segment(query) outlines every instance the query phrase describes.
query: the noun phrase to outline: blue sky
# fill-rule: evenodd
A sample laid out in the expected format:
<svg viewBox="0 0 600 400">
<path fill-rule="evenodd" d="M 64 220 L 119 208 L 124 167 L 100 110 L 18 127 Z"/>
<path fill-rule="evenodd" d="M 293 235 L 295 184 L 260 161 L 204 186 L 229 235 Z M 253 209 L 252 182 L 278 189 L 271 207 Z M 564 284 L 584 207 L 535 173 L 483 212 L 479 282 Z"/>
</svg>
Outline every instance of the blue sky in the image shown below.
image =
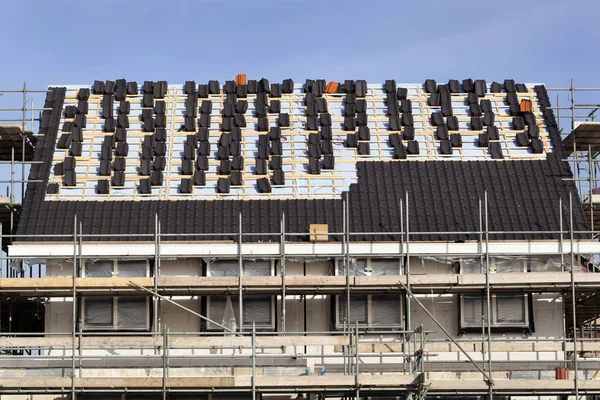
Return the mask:
<svg viewBox="0 0 600 400">
<path fill-rule="evenodd" d="M 42 88 L 54 84 L 91 84 L 94 79 L 167 80 L 171 83 L 181 83 L 186 80 L 231 79 L 238 73 L 247 73 L 250 78 L 268 77 L 272 82 L 291 77 L 298 82 L 308 77 L 331 80 L 362 79 L 372 82 L 395 79 L 399 82 L 421 82 L 430 77 L 442 82 L 450 78 L 482 78 L 492 81 L 509 77 L 524 82 L 543 82 L 550 86 L 567 86 L 571 77 L 581 86 L 600 86 L 597 69 L 600 57 L 596 50 L 600 33 L 597 28 L 600 2 L 596 0 L 544 1 L 537 0 L 517 1 L 458 0 L 454 1 L 272 0 L 127 1 L 123 0 L 69 1 L 63 0 L 2 0 L 0 31 L 3 60 L 0 64 L 0 88 L 19 88 L 27 80 L 29 87 Z"/>
</svg>

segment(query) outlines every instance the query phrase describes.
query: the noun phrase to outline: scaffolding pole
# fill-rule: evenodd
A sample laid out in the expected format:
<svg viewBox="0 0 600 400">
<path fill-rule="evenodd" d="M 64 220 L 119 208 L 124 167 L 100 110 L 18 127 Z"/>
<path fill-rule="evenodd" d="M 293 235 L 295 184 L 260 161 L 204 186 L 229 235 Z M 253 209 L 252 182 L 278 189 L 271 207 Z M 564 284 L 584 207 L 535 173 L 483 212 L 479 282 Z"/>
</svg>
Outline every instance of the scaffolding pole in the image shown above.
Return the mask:
<svg viewBox="0 0 600 400">
<path fill-rule="evenodd" d="M 406 232 L 406 261 L 405 265 L 406 271 L 405 270 L 406 278 L 406 287 L 409 292 L 411 285 L 410 276 L 411 271 L 410 268 L 410 238 L 409 234 L 410 230 L 410 223 L 409 219 L 410 215 L 409 210 L 409 203 L 408 192 L 405 192 L 405 210 L 406 222 L 405 226 Z M 405 330 L 409 332 L 412 328 L 411 313 L 411 303 L 410 298 L 406 298 L 406 323 Z M 413 373 L 413 367 L 412 363 L 409 363 L 409 373 Z M 410 348 L 412 336 L 408 341 L 408 345 Z"/>
<path fill-rule="evenodd" d="M 78 244 L 77 229 L 78 231 L 77 215 L 74 216 L 73 231 L 73 264 L 72 275 L 73 273 L 72 282 L 72 323 L 71 327 L 72 331 L 71 362 L 71 392 L 72 400 L 76 400 L 75 382 L 76 380 L 76 359 L 75 355 L 76 345 L 76 313 L 77 307 L 76 303 L 77 299 L 76 295 L 77 287 L 76 283 L 77 281 L 77 250 Z"/>
<path fill-rule="evenodd" d="M 576 400 L 579 400 L 579 389 L 578 374 L 579 370 L 578 365 L 577 338 L 576 309 L 576 294 L 574 273 L 575 267 L 575 259 L 573 247 L 574 243 L 573 211 L 572 194 L 573 193 L 569 192 L 569 197 L 570 239 L 571 274 L 571 291 L 572 301 L 573 337 L 574 372 L 574 387 Z"/>
<path fill-rule="evenodd" d="M 467 358 L 477 369 L 483 376 L 487 381 L 488 385 L 494 385 L 494 381 L 492 379 L 475 361 L 458 342 L 452 336 L 445 328 L 435 317 L 422 303 L 412 292 L 405 284 L 398 280 L 399 285 L 403 287 L 406 292 L 421 308 L 443 332 L 446 336 Z"/>
<path fill-rule="evenodd" d="M 488 373 L 491 378 L 492 374 L 492 361 L 491 338 L 491 306 L 490 283 L 490 271 L 489 248 L 489 224 L 488 201 L 488 195 L 487 190 L 484 193 L 485 226 L 485 264 L 486 268 L 485 272 L 486 282 L 486 296 L 487 326 L 487 346 L 488 368 Z M 493 400 L 493 385 L 489 385 L 489 399 Z"/>
<path fill-rule="evenodd" d="M 281 321 L 282 325 L 281 329 L 284 335 L 286 331 L 286 279 L 285 240 L 285 213 L 282 213 L 281 221 L 281 225 L 280 248 L 279 247 L 280 255 L 280 265 L 282 280 L 282 314 Z"/>
<path fill-rule="evenodd" d="M 167 400 L 167 382 L 168 372 L 169 354 L 168 350 L 169 346 L 168 327 L 163 324 L 162 329 L 163 344 L 162 355 L 162 399 Z"/>
<path fill-rule="evenodd" d="M 243 283 L 243 256 L 242 246 L 243 240 L 243 227 L 242 229 L 243 220 L 242 213 L 240 212 L 238 221 L 238 242 L 237 246 L 238 254 L 238 304 L 239 326 L 239 331 L 242 332 L 243 330 Z"/>
<path fill-rule="evenodd" d="M 256 400 L 256 330 L 255 321 L 253 321 L 252 324 L 252 379 L 251 377 L 252 385 L 252 400 Z"/>
<path fill-rule="evenodd" d="M 158 293 L 158 278 L 160 275 L 160 263 L 161 259 L 160 254 L 160 221 L 157 213 L 155 215 L 154 243 L 154 286 L 154 291 Z M 160 302 L 157 297 L 153 297 L 153 301 L 154 331 L 159 332 L 162 325 L 160 316 L 159 307 Z"/>
<path fill-rule="evenodd" d="M 147 292 L 160 299 L 170 303 L 181 309 L 182 309 L 204 320 L 205 321 L 215 325 L 229 332 L 235 333 L 235 331 L 228 328 L 190 309 L 174 301 L 151 290 L 147 288 L 132 281 L 129 281 L 129 285 L 130 284 L 134 286 L 143 291 Z"/>
</svg>

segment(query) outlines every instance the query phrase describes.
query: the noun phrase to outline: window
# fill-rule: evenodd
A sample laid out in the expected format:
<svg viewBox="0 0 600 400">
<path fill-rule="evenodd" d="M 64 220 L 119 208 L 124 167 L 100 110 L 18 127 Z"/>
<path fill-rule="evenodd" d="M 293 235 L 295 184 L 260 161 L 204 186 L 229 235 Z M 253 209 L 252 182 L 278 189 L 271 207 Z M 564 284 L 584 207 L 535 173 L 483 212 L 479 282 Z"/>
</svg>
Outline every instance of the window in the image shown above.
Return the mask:
<svg viewBox="0 0 600 400">
<path fill-rule="evenodd" d="M 398 294 L 350 294 L 350 315 L 348 319 L 347 295 L 339 295 L 335 297 L 336 309 L 336 329 L 343 329 L 345 321 L 349 321 L 350 325 L 354 326 L 356 322 L 362 327 L 385 328 L 399 328 L 402 322 L 402 296 Z M 349 272 L 351 276 L 372 276 L 399 275 L 402 269 L 400 259 L 365 258 L 363 259 L 352 259 L 349 264 Z M 339 277 L 347 274 L 342 260 L 336 260 L 336 273 Z"/>
<path fill-rule="evenodd" d="M 529 327 L 529 296 L 522 294 L 493 294 L 491 298 L 491 328 L 511 328 L 520 329 Z M 483 323 L 482 317 L 487 324 L 486 301 L 485 295 L 470 294 L 460 296 L 460 325 L 462 329 L 481 328 Z M 490 257 L 489 264 L 491 273 L 527 272 L 527 260 L 523 258 L 511 257 Z M 485 273 L 485 264 L 481 264 L 481 259 L 461 260 L 461 273 Z"/>
<path fill-rule="evenodd" d="M 490 272 L 495 273 L 522 272 L 527 272 L 527 260 L 522 258 L 512 257 L 490 257 L 489 264 Z M 461 268 L 460 273 L 465 274 L 472 274 L 485 273 L 485 262 L 482 263 L 481 259 L 477 258 L 470 258 L 466 259 L 461 259 L 460 264 Z"/>
<path fill-rule="evenodd" d="M 267 330 L 275 328 L 275 296 L 263 295 L 244 295 L 242 305 L 243 329 L 251 329 L 254 322 L 257 329 Z M 236 294 L 232 296 L 208 296 L 206 300 L 207 304 L 207 317 L 212 320 L 231 329 L 238 330 L 240 321 L 239 310 L 239 298 Z M 239 260 L 216 260 L 207 262 L 207 276 L 239 276 Z M 242 276 L 274 276 L 274 261 L 268 260 L 261 260 L 251 261 L 242 262 Z M 221 330 L 223 329 L 207 321 L 207 330 Z"/>
<path fill-rule="evenodd" d="M 349 320 L 351 328 L 358 320 L 358 325 L 362 327 L 385 328 L 399 328 L 401 323 L 402 297 L 398 294 L 364 295 L 355 294 L 351 294 L 350 299 L 350 316 Z M 337 329 L 343 329 L 347 314 L 347 297 L 339 294 L 336 298 L 336 325 Z"/>
<path fill-rule="evenodd" d="M 84 271 L 83 277 L 146 277 L 150 276 L 149 271 L 149 264 L 148 260 L 96 260 L 94 261 L 86 261 Z"/>
<path fill-rule="evenodd" d="M 350 276 L 372 276 L 395 275 L 400 275 L 402 269 L 400 259 L 365 258 L 361 259 L 350 259 L 349 264 Z M 346 276 L 346 271 L 343 260 L 337 260 L 336 274 L 342 276 Z"/>
<path fill-rule="evenodd" d="M 150 299 L 146 296 L 87 296 L 82 299 L 82 313 L 83 329 L 88 330 L 149 330 L 149 309 Z M 92 278 L 101 277 L 142 277 L 149 276 L 149 262 L 145 260 L 99 260 L 86 262 L 83 276 Z"/>
<path fill-rule="evenodd" d="M 501 294 L 491 296 L 491 324 L 492 328 L 500 328 L 504 327 L 511 328 L 527 328 L 529 325 L 529 300 L 526 294 Z M 462 295 L 460 299 L 461 305 L 461 328 L 482 328 L 482 314 L 487 324 L 486 304 L 486 300 L 485 296 L 479 295 Z"/>
<path fill-rule="evenodd" d="M 253 320 L 257 328 L 266 329 L 272 329 L 274 325 L 274 300 L 273 296 L 249 295 L 243 296 L 243 323 L 244 329 L 251 329 Z M 237 328 L 237 324 L 239 320 L 239 300 L 238 296 L 211 296 L 207 300 L 208 312 L 209 318 L 220 324 L 232 329 Z M 223 330 L 209 322 L 207 327 L 210 329 Z M 232 314 L 233 312 L 233 317 L 235 322 L 231 322 Z"/>
</svg>

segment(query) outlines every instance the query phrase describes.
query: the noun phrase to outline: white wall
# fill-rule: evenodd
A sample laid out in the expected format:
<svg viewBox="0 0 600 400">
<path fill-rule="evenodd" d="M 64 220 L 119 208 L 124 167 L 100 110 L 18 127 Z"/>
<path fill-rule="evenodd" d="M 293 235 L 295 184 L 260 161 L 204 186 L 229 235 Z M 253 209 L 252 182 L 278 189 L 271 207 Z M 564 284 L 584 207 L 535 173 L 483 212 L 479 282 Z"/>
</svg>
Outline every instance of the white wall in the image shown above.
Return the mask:
<svg viewBox="0 0 600 400">
<path fill-rule="evenodd" d="M 535 330 L 530 337 L 551 338 L 563 337 L 562 302 L 561 297 L 556 294 L 550 293 L 546 294 L 536 294 L 532 295 L 533 307 L 533 318 Z M 421 294 L 416 297 L 451 334 L 458 336 L 459 328 L 459 295 L 453 294 Z M 411 258 L 411 274 L 453 274 L 454 272 L 449 264 L 428 260 Z M 433 321 L 414 300 L 410 301 L 412 324 L 414 328 L 422 322 L 426 330 L 438 331 L 429 336 L 433 338 L 446 338 L 445 334 L 441 331 Z M 516 334 L 499 334 L 492 334 L 498 337 L 512 337 Z M 465 335 L 462 337 L 481 337 L 479 333 Z"/>
<path fill-rule="evenodd" d="M 289 296 L 286 300 L 286 332 L 328 332 L 331 326 L 331 301 L 328 295 L 307 295 L 305 300 L 302 296 Z M 533 295 L 533 316 L 535 327 L 532 337 L 549 338 L 563 337 L 562 319 L 562 305 L 561 298 L 555 294 Z M 419 295 L 419 299 L 443 326 L 455 337 L 459 337 L 458 304 L 458 295 L 429 294 Z M 163 301 L 160 308 L 161 321 L 167 326 L 170 332 L 198 332 L 201 326 L 199 318 L 173 305 Z M 71 332 L 72 304 L 69 298 L 51 298 L 48 303 L 46 314 L 46 332 Z M 202 276 L 202 263 L 200 259 L 179 259 L 177 260 L 162 260 L 161 276 Z M 333 273 L 330 261 L 305 262 L 297 260 L 286 262 L 286 274 L 291 275 L 307 275 L 324 276 Z M 445 339 L 445 335 L 416 303 L 413 299 L 410 303 L 412 326 L 416 327 L 422 322 L 426 330 L 436 331 L 428 336 L 432 339 Z M 450 265 L 431 261 L 422 261 L 416 258 L 411 260 L 411 274 L 453 274 Z M 557 353 L 505 353 L 493 352 L 494 361 L 520 358 L 557 359 L 564 355 Z M 196 312 L 201 313 L 202 298 L 198 296 L 173 296 L 172 299 Z M 72 271 L 69 261 L 48 266 L 48 276 L 70 276 Z M 113 351 L 101 349 L 87 351 L 86 353 L 99 355 L 108 353 L 123 355 L 151 354 L 151 350 L 133 350 L 125 349 Z M 460 360 L 465 358 L 457 352 L 441 354 L 437 359 L 446 360 Z M 364 358 L 363 363 L 383 362 L 381 363 L 396 362 L 391 358 Z M 304 351 L 320 354 L 325 349 L 315 346 L 310 346 Z M 277 322 L 279 327 L 281 322 L 281 297 L 277 303 Z M 519 334 L 507 333 L 508 334 L 494 333 L 494 337 L 524 337 Z M 479 332 L 462 336 L 466 338 L 481 338 Z M 382 341 L 397 340 L 396 338 L 380 336 Z M 69 350 L 62 352 L 52 351 L 53 354 L 68 354 Z M 304 326 L 305 306 L 306 301 L 306 329 Z M 189 350 L 173 350 L 179 353 Z M 231 353 L 229 349 L 219 353 Z M 115 370 L 111 372 L 121 374 Z"/>
<path fill-rule="evenodd" d="M 160 309 L 160 320 L 168 328 L 169 332 L 199 332 L 201 327 L 201 319 L 197 316 L 190 313 L 166 301 L 160 300 L 159 311 Z M 161 276 L 176 276 L 180 277 L 191 276 L 202 276 L 202 259 L 188 258 L 188 259 L 166 260 L 161 260 L 161 267 L 160 272 Z M 170 299 L 193 311 L 201 314 L 201 300 L 200 296 L 169 296 Z"/>
<path fill-rule="evenodd" d="M 289 296 L 286 300 L 286 332 L 312 331 L 326 332 L 330 329 L 331 309 L 329 295 L 307 295 L 305 300 L 300 296 Z M 562 319 L 562 303 L 560 297 L 553 294 L 533 295 L 535 331 L 533 337 L 563 337 Z M 435 294 L 417 296 L 420 300 L 443 326 L 455 336 L 459 331 L 458 316 L 458 295 Z M 51 298 L 48 302 L 46 312 L 46 331 L 51 332 L 71 332 L 72 304 L 70 298 Z M 200 318 L 162 300 L 160 311 L 161 320 L 172 332 L 195 331 L 200 330 Z M 202 259 L 185 259 L 161 260 L 161 276 L 202 276 Z M 293 261 L 286 261 L 286 275 L 304 275 L 305 269 L 308 276 L 328 275 L 332 273 L 331 262 L 322 260 L 313 262 Z M 452 269 L 449 264 L 411 258 L 411 274 L 453 274 Z M 445 336 L 414 300 L 410 300 L 412 326 L 417 326 L 422 322 L 426 329 L 438 331 L 430 337 L 441 338 Z M 63 277 L 72 275 L 72 265 L 69 260 L 56 260 L 47 267 L 48 276 Z M 196 312 L 201 313 L 201 296 L 177 296 L 171 298 Z M 277 302 L 277 318 L 280 326 L 282 309 L 280 295 Z M 304 324 L 305 302 L 306 300 L 306 328 Z"/>
<path fill-rule="evenodd" d="M 311 294 L 304 296 L 299 295 L 286 297 L 286 332 L 322 332 L 329 331 L 330 327 L 331 312 L 329 295 L 317 295 Z M 329 275 L 331 267 L 329 261 L 314 261 L 310 262 L 296 261 L 286 261 L 286 275 L 304 275 L 306 269 L 306 276 L 324 276 Z M 278 322 L 280 327 L 282 309 L 281 296 L 278 296 L 277 307 Z M 306 304 L 306 327 L 304 326 L 305 308 Z M 278 274 L 282 273 L 278 270 Z"/>
</svg>

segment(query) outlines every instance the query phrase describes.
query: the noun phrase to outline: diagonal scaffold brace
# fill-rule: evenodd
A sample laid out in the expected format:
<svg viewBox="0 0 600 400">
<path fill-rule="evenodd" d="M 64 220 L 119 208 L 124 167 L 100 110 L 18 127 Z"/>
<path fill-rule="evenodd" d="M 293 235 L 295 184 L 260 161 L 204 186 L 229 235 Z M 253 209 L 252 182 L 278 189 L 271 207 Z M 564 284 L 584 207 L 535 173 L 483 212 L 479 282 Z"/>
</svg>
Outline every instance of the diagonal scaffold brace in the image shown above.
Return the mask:
<svg viewBox="0 0 600 400">
<path fill-rule="evenodd" d="M 399 284 L 406 292 L 426 313 L 432 320 L 444 333 L 453 343 L 467 358 L 478 370 L 484 377 L 489 385 L 492 386 L 494 385 L 494 381 L 475 361 L 464 349 L 459 343 L 455 341 L 447 330 L 443 326 L 431 313 L 403 282 L 398 281 Z"/>
</svg>

